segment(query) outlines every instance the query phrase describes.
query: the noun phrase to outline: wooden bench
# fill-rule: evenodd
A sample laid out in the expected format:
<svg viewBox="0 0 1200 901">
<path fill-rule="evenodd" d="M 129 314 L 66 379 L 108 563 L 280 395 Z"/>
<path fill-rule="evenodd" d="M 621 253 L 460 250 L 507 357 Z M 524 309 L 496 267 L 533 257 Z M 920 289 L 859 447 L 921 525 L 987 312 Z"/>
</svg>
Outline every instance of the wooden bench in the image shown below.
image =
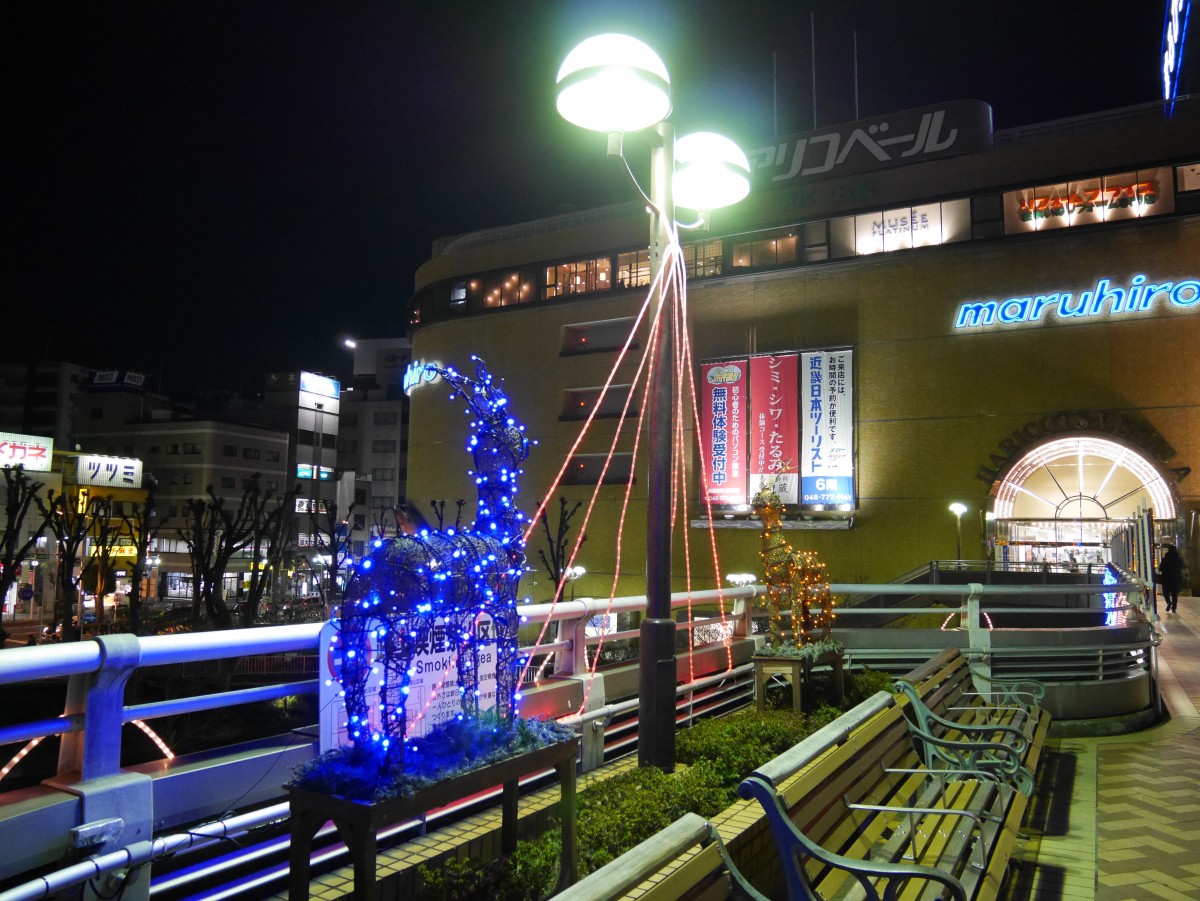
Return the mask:
<svg viewBox="0 0 1200 901">
<path fill-rule="evenodd" d="M 1035 681 L 1003 682 L 974 670 L 958 649 L 947 649 L 894 685 L 911 703 L 910 729 L 924 765 L 931 769 L 943 767 L 989 773 L 1009 783 L 1028 796 L 1033 793 L 1033 776 L 1052 719 L 1041 706 L 1045 688 Z"/>
<path fill-rule="evenodd" d="M 935 726 L 950 737 L 928 733 L 929 739 L 974 747 L 975 757 L 963 758 L 967 764 L 977 764 L 989 754 L 997 762 L 982 766 L 957 766 L 954 760 L 936 759 L 937 767 L 929 767 L 913 739 L 918 718 L 912 696 L 880 693 L 754 772 L 738 789 L 743 798 L 757 798 L 766 815 L 782 862 L 782 874 L 789 898 L 904 899 L 994 899 L 1000 890 L 1029 795 L 1006 768 L 1033 770 L 1048 728 L 1049 716 L 1033 703 L 1023 708 L 1025 716 L 987 704 L 972 691 L 968 661 L 956 652 L 941 655 L 908 677 L 916 699 L 950 726 Z M 1011 740 L 972 742 L 970 729 L 978 726 Z M 1011 723 L 1027 719 L 1027 732 Z"/>
</svg>

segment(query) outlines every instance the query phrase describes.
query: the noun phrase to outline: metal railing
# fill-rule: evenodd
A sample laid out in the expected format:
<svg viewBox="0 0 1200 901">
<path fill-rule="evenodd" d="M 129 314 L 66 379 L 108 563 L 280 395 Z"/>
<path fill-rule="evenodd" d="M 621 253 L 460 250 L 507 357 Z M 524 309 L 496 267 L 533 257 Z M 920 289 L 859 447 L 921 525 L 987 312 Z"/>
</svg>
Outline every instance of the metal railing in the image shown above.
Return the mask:
<svg viewBox="0 0 1200 901">
<path fill-rule="evenodd" d="M 311 736 L 212 752 L 200 776 L 186 759 L 148 767 L 121 767 L 121 727 L 129 722 L 317 693 L 317 680 L 287 682 L 125 706 L 125 684 L 137 668 L 269 655 L 316 655 L 320 623 L 229 631 L 145 637 L 110 635 L 91 641 L 10 649 L 0 652 L 0 685 L 8 698 L 21 683 L 62 677 L 68 680 L 63 716 L 0 726 L 0 765 L 16 744 L 61 735 L 57 775 L 37 788 L 6 794 L 0 782 L 0 844 L 11 850 L 0 863 L 0 881 L 51 868 L 55 873 L 0 894 L 0 901 L 46 896 L 62 888 L 63 878 L 78 884 L 97 875 L 97 863 L 64 867 L 61 861 L 91 855 L 116 872 L 133 872 L 165 853 L 178 854 L 222 836 L 234 809 L 265 805 L 256 813 L 240 813 L 256 822 L 276 822 L 287 814 L 280 804 L 289 769 L 318 751 Z M 851 666 L 901 671 L 955 644 L 999 676 L 1030 676 L 1070 686 L 1128 681 L 1152 675 L 1158 635 L 1145 583 L 1131 579 L 1114 585 L 1027 586 L 833 584 L 837 596 L 903 597 L 904 607 L 841 607 L 838 638 L 844 638 Z M 594 650 L 601 643 L 633 638 L 633 631 L 588 636 L 587 624 L 600 613 L 642 613 L 646 599 L 635 596 L 526 605 L 520 609 L 528 624 L 558 623 L 554 641 L 525 652 L 552 657 L 553 684 L 569 685 L 591 680 L 587 706 L 563 718 L 583 731 L 585 768 L 631 749 L 636 741 L 636 680 L 618 678 L 636 665 L 595 670 Z M 682 635 L 706 629 L 724 636 L 740 649 L 737 659 L 726 650 L 726 640 L 703 643 L 680 653 L 696 662 L 698 675 L 677 687 L 677 722 L 684 727 L 696 718 L 753 702 L 753 666 L 748 660 L 761 638 L 764 613 L 753 606 L 764 585 L 673 594 L 672 608 L 696 611 L 695 620 L 678 624 Z M 1107 611 L 1123 614 L 1122 625 L 1070 630 L 1052 656 L 1030 637 L 1039 631 L 991 629 L 987 615 L 1012 610 L 1031 618 L 1062 611 L 986 605 L 983 599 L 1063 597 L 1106 595 Z M 857 617 L 925 615 L 943 617 L 941 628 L 863 630 L 845 626 Z M 121 882 L 127 899 L 148 897 L 150 879 Z M 210 839 L 187 843 L 178 837 L 195 833 Z M 272 664 L 253 665 L 257 673 L 273 672 Z"/>
</svg>

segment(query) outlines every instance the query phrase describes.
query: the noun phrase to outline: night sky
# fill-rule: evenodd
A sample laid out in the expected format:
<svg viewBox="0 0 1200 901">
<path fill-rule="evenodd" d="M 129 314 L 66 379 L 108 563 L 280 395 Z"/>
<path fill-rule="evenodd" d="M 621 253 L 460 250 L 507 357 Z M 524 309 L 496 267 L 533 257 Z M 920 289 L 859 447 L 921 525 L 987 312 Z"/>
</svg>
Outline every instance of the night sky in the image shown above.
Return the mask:
<svg viewBox="0 0 1200 901">
<path fill-rule="evenodd" d="M 560 60 L 577 41 L 598 31 L 623 30 L 654 45 L 672 73 L 676 129 L 713 128 L 749 147 L 814 125 L 810 14 L 816 15 L 816 122 L 821 126 L 854 119 L 854 36 L 857 32 L 859 110 L 862 117 L 962 97 L 988 101 L 997 129 L 1156 100 L 1165 0 L 933 0 L 548 2 L 307 2 L 272 0 L 54 3 L 28 1 L 5 4 L 0 20 L 5 64 L 4 214 L 9 237 L 3 286 L 6 355 L 24 361 L 59 360 L 143 371 L 169 392 L 208 386 L 260 391 L 264 371 L 306 368 L 345 374 L 350 357 L 336 345 L 340 336 L 381 337 L 403 334 L 414 274 L 437 237 L 633 198 L 604 158 L 604 140 L 560 121 L 554 110 L 554 80 Z M 1191 23 L 1184 85 L 1195 88 L 1199 23 Z"/>
</svg>

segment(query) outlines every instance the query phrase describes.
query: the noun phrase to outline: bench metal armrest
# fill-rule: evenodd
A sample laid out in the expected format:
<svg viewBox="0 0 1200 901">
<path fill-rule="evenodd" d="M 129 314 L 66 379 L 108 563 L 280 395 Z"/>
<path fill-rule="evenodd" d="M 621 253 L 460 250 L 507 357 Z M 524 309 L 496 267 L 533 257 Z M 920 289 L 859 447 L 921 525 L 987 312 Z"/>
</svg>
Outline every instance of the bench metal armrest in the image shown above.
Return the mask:
<svg viewBox="0 0 1200 901">
<path fill-rule="evenodd" d="M 973 667 L 969 670 L 973 678 L 995 687 L 997 691 L 1012 696 L 1023 694 L 1029 695 L 1039 702 L 1045 699 L 1045 685 L 1038 680 L 1025 678 L 1026 679 L 1008 680 L 995 678 L 977 670 Z"/>
<path fill-rule="evenodd" d="M 1032 794 L 1034 783 L 1032 774 L 1022 764 L 1023 745 L 1021 750 L 1012 744 L 995 742 L 962 742 L 935 736 L 922 730 L 917 724 L 908 721 L 910 734 L 917 742 L 919 751 L 928 769 L 936 769 L 935 763 L 939 760 L 949 764 L 952 768 L 974 770 L 979 769 L 990 770 L 998 774 L 1002 780 L 1028 796 Z"/>
<path fill-rule="evenodd" d="M 743 799 L 757 798 L 763 808 L 775 838 L 777 848 L 785 864 L 784 869 L 790 901 L 806 901 L 816 896 L 801 859 L 806 856 L 843 871 L 858 881 L 868 901 L 889 901 L 894 898 L 900 884 L 916 878 L 939 883 L 954 901 L 967 901 L 966 891 L 958 879 L 933 867 L 923 865 L 865 861 L 844 856 L 827 850 L 804 835 L 791 820 L 773 786 L 758 776 L 750 776 L 739 785 L 738 792 Z M 882 895 L 872 881 L 885 878 L 889 882 Z"/>
</svg>

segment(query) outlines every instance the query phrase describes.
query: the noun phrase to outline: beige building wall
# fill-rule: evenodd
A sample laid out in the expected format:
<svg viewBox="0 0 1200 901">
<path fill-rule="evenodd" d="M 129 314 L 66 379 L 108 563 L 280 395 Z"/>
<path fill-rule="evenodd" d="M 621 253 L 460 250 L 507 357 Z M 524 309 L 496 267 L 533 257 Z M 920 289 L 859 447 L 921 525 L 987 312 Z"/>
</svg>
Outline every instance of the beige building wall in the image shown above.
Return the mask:
<svg viewBox="0 0 1200 901">
<path fill-rule="evenodd" d="M 786 270 L 693 282 L 688 288 L 694 359 L 848 345 L 855 350 L 857 512 L 849 530 L 789 530 L 792 546 L 818 550 L 834 582 L 887 581 L 930 561 L 955 557 L 956 533 L 949 502 L 962 501 L 970 508 L 963 520 L 963 557 L 984 558 L 983 521 L 991 485 L 977 477 L 1012 431 L 1049 414 L 1069 410 L 1119 411 L 1150 426 L 1176 451 L 1160 470 L 1200 467 L 1200 307 L 1178 308 L 1160 300 L 1148 314 L 1068 323 L 1046 322 L 955 333 L 954 322 L 960 302 L 1051 292 L 1090 290 L 1102 276 L 1121 286 L 1139 272 L 1152 281 L 1200 277 L 1200 217 L 1178 217 L 948 245 Z M 635 315 L 642 298 L 628 292 L 497 311 L 424 326 L 413 335 L 414 359 L 468 367 L 471 353 L 483 357 L 511 395 L 511 408 L 536 440 L 522 485 L 523 509 L 532 514 L 570 451 L 582 424 L 560 420 L 565 391 L 602 385 L 617 354 L 560 355 L 564 327 Z M 427 499 L 474 499 L 465 447 L 468 421 L 439 384 L 422 386 L 413 396 L 409 458 L 410 498 L 427 510 Z M 588 570 L 576 593 L 605 596 L 612 588 L 623 488 L 601 487 L 578 561 Z M 619 595 L 644 593 L 645 465 L 640 465 L 625 521 Z M 722 572 L 759 571 L 756 529 L 716 529 Z M 706 530 L 688 528 L 694 581 L 707 588 L 713 583 Z M 1185 526 L 1200 508 L 1200 471 L 1177 482 Z M 594 454 L 606 450 L 617 423 L 611 419 L 597 422 L 578 450 Z M 550 597 L 546 573 L 533 572 L 522 583 L 534 600 Z M 675 589 L 683 589 L 682 532 L 676 532 Z M 592 492 L 585 487 L 562 487 L 556 494 L 587 501 Z M 696 516 L 695 447 L 688 505 Z M 630 420 L 619 449 L 630 449 L 636 420 Z M 530 563 L 537 569 L 540 532 L 530 542 Z M 630 382 L 635 363 L 625 362 L 616 381 Z"/>
</svg>

